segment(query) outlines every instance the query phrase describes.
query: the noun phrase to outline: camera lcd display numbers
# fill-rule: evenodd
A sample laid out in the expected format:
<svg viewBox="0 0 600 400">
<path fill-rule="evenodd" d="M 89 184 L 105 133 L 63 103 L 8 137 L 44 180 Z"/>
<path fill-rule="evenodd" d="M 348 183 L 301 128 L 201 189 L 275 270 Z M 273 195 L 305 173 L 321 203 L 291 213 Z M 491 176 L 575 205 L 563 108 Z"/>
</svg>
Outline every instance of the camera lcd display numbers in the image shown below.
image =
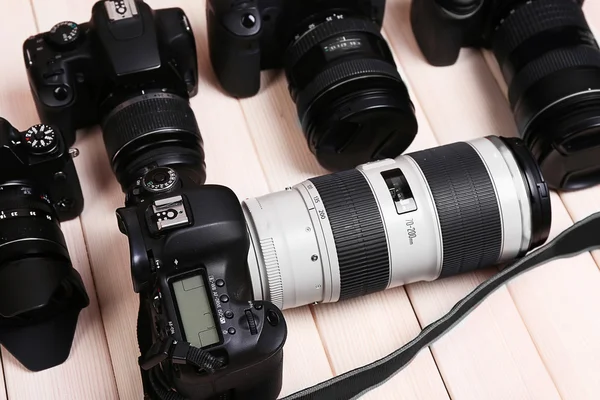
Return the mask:
<svg viewBox="0 0 600 400">
<path fill-rule="evenodd" d="M 195 276 L 172 282 L 173 289 L 176 299 L 179 311 L 181 321 L 187 341 L 193 346 L 200 348 L 212 345 L 219 342 L 219 337 L 206 287 L 204 281 L 200 275 Z"/>
</svg>

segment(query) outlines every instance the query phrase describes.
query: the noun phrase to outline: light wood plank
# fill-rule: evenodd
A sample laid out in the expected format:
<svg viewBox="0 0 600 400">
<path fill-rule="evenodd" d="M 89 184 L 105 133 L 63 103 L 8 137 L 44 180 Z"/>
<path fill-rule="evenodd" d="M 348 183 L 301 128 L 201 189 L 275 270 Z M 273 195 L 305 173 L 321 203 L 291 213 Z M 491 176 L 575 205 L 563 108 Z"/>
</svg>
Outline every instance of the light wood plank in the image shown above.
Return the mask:
<svg viewBox="0 0 600 400">
<path fill-rule="evenodd" d="M 118 388 L 122 399 L 139 399 L 141 395 L 141 383 L 137 366 L 138 352 L 135 335 L 135 325 L 138 301 L 132 290 L 126 238 L 118 232 L 113 211 L 124 203 L 121 191 L 110 171 L 100 133 L 96 128 L 89 132 L 79 132 L 81 154 L 77 166 L 80 172 L 88 205 L 82 218 L 97 283 L 109 345 L 113 359 Z M 208 182 L 223 184 L 232 188 L 241 199 L 268 192 L 266 182 L 259 162 L 253 150 L 253 146 L 238 101 L 223 95 L 216 85 L 207 54 L 204 2 L 166 1 L 147 1 L 154 8 L 181 7 L 186 11 L 196 35 L 199 58 L 200 80 L 199 94 L 191 102 L 205 142 Z M 331 373 L 313 320 L 309 310 L 285 312 L 290 332 L 285 348 L 284 383 L 282 394 L 292 392 L 329 377 Z M 93 1 L 56 1 L 51 4 L 44 1 L 36 0 L 35 5 L 42 29 L 49 29 L 55 22 L 69 18 L 79 22 L 88 21 Z M 311 357 L 300 357 L 305 348 L 312 348 Z"/>
<path fill-rule="evenodd" d="M 398 289 L 400 293 L 386 293 L 372 296 L 347 304 L 320 306 L 314 307 L 314 315 L 329 358 L 336 375 L 362 365 L 388 353 L 407 341 L 418 332 L 418 324 L 404 290 Z M 252 137 L 271 190 L 281 190 L 305 179 L 327 173 L 318 163 L 308 148 L 305 137 L 299 125 L 297 113 L 288 91 L 285 76 L 281 73 L 270 71 L 262 74 L 262 89 L 256 96 L 240 102 L 249 125 Z M 442 399 L 448 396 L 429 352 L 424 352 L 412 366 L 377 390 L 377 398 L 396 398 L 400 394 L 405 398 L 421 398 Z M 432 134 L 420 133 L 410 149 L 435 146 Z M 419 111 L 419 120 L 422 132 L 428 132 L 427 122 Z M 356 315 L 361 315 L 361 322 L 357 323 Z M 395 341 L 382 340 L 393 336 Z M 356 309 L 350 305 L 359 306 L 360 310 Z M 378 333 L 374 333 L 374 325 Z"/>
<path fill-rule="evenodd" d="M 85 245 L 82 234 L 80 220 L 76 219 L 61 225 L 66 238 L 73 265 L 81 273 L 90 301 L 90 306 L 83 310 L 79 318 L 78 325 L 70 357 L 64 364 L 42 372 L 35 373 L 28 371 L 7 352 L 3 350 L 3 360 L 9 398 L 14 399 L 109 399 L 117 399 L 115 381 L 99 309 Z M 15 2 L 1 1 L 0 6 L 3 11 L 0 15 L 0 37 L 13 39 L 2 43 L 3 56 L 0 65 L 2 72 L 0 79 L 0 115 L 22 130 L 39 121 L 29 90 L 21 50 L 22 41 L 27 35 L 36 33 L 36 27 L 32 10 L 28 2 Z M 4 390 L 0 390 L 0 398 L 6 398 Z M 23 37 L 16 37 L 15 32 L 19 32 Z"/>
<path fill-rule="evenodd" d="M 493 324 L 501 337 L 499 341 L 488 342 L 490 350 L 482 349 L 483 353 L 478 353 L 471 347 L 470 354 L 478 354 L 478 359 L 483 359 L 486 351 L 491 351 L 491 343 L 501 343 L 492 347 L 501 352 L 498 356 L 519 355 L 515 370 L 497 369 L 503 371 L 501 382 L 496 375 L 478 367 L 486 375 L 480 378 L 487 382 L 485 388 L 494 393 L 488 393 L 485 398 L 598 398 L 598 379 L 588 375 L 598 362 L 591 361 L 598 358 L 596 345 L 588 346 L 598 336 L 598 323 L 589 317 L 589 307 L 595 307 L 598 302 L 597 294 L 600 283 L 596 267 L 587 254 L 578 259 L 556 262 L 526 275 L 508 285 L 508 295 L 484 329 L 492 329 Z M 414 40 L 408 18 L 408 1 L 399 0 L 390 4 L 389 10 L 394 10 L 393 4 L 397 4 L 398 16 L 391 25 L 398 34 L 393 36 L 394 45 L 440 144 L 492 134 L 514 136 L 516 129 L 503 93 L 499 90 L 493 76 L 479 52 L 464 49 L 457 64 L 446 68 L 435 68 L 426 64 Z M 455 356 L 454 360 L 441 357 L 445 338 L 432 347 L 437 362 L 453 396 L 462 398 L 482 398 L 472 394 L 474 390 L 471 379 L 469 383 L 457 381 L 456 375 L 447 375 L 458 368 L 464 371 L 470 364 L 458 364 L 456 360 L 466 356 L 467 352 Z M 553 195 L 553 234 L 569 225 L 571 222 L 558 196 Z M 496 301 L 501 302 L 502 291 L 462 324 L 474 324 L 486 307 L 493 307 Z M 474 345 L 481 330 L 474 327 L 465 333 L 462 340 L 471 342 Z M 501 358 L 491 357 L 486 365 L 502 365 Z M 571 328 L 575 320 L 587 327 L 582 330 Z M 420 314 L 419 303 L 413 302 L 421 320 L 432 320 Z M 543 362 L 525 356 L 538 352 Z M 506 336 L 506 332 L 521 331 L 523 334 Z M 527 338 L 522 323 L 531 336 L 531 339 Z M 554 301 L 560 292 L 562 301 Z M 515 381 L 504 374 L 512 373 Z M 458 335 L 456 332 L 448 336 L 453 337 Z M 519 312 L 509 312 L 511 308 Z"/>
</svg>

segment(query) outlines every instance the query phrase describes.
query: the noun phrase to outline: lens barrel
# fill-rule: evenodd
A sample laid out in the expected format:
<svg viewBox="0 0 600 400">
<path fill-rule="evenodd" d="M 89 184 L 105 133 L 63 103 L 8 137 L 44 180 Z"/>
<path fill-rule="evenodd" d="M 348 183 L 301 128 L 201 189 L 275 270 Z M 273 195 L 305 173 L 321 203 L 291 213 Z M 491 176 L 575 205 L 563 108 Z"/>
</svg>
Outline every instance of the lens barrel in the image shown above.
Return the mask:
<svg viewBox="0 0 600 400">
<path fill-rule="evenodd" d="M 351 298 L 418 281 L 429 281 L 492 266 L 515 258 L 544 243 L 549 234 L 551 218 L 550 194 L 537 164 L 522 140 L 491 137 L 461 142 L 362 165 L 355 169 L 310 179 L 285 191 L 246 200 L 243 204 L 252 245 L 248 262 L 255 298 L 269 300 L 283 309 L 319 302 L 331 302 Z"/>
<path fill-rule="evenodd" d="M 600 182 L 600 167 L 597 163 L 600 149 L 600 50 L 590 30 L 580 5 L 570 0 L 538 0 L 519 2 L 500 18 L 492 40 L 492 48 L 509 88 L 509 99 L 520 132 L 536 158 L 550 187 L 555 189 L 572 190 L 589 186 Z"/>
<path fill-rule="evenodd" d="M 102 129 L 105 146 L 114 172 L 121 185 L 126 188 L 140 176 L 139 170 L 150 164 L 170 165 L 181 164 L 194 167 L 201 176 L 201 184 L 206 178 L 203 143 L 194 113 L 187 99 L 177 95 L 161 91 L 139 94 L 132 96 L 110 109 L 102 120 Z"/>
<path fill-rule="evenodd" d="M 34 371 L 44 370 L 62 363 L 68 358 L 80 311 L 90 303 L 79 273 L 72 267 L 66 244 L 55 211 L 43 193 L 39 193 L 34 187 L 21 182 L 0 185 L 0 342 L 28 369 Z"/>
<path fill-rule="evenodd" d="M 285 52 L 284 65 L 291 95 L 296 104 L 299 117 L 310 148 L 322 166 L 333 171 L 345 170 L 368 161 L 398 156 L 412 143 L 418 128 L 413 106 L 406 87 L 399 74 L 391 52 L 377 24 L 364 18 L 332 13 L 312 18 L 300 31 Z"/>
</svg>

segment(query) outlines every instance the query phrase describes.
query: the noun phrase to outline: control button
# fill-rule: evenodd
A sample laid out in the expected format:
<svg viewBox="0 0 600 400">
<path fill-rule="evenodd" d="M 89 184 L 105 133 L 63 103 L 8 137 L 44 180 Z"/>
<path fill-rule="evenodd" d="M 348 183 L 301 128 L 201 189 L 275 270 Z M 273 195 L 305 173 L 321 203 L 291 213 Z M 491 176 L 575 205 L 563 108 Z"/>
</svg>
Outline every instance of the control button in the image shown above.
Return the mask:
<svg viewBox="0 0 600 400">
<path fill-rule="evenodd" d="M 53 94 L 56 100 L 61 101 L 63 101 L 67 99 L 69 94 L 69 91 L 67 87 L 63 85 L 57 87 L 53 90 Z"/>
<path fill-rule="evenodd" d="M 82 34 L 80 28 L 75 22 L 69 21 L 65 21 L 54 25 L 50 31 L 48 32 L 46 37 L 48 42 L 55 47 L 62 50 L 72 49 Z"/>
<path fill-rule="evenodd" d="M 215 281 L 217 287 L 223 287 L 225 285 L 225 281 L 222 279 L 217 279 L 216 282 Z"/>
<path fill-rule="evenodd" d="M 170 168 L 164 167 L 160 167 L 151 170 L 145 174 L 142 180 L 142 184 L 147 191 L 154 193 L 158 193 L 165 192 L 173 188 L 178 181 L 178 177 L 175 171 Z"/>
<path fill-rule="evenodd" d="M 236 333 L 236 329 L 232 327 L 228 329 L 228 333 L 232 335 L 234 335 Z"/>
<path fill-rule="evenodd" d="M 220 296 L 220 301 L 223 303 L 225 303 L 229 302 L 229 298 L 228 295 L 225 294 Z"/>
<path fill-rule="evenodd" d="M 254 27 L 256 23 L 256 18 L 254 15 L 247 13 L 242 16 L 242 21 L 241 19 L 242 24 L 244 27 L 249 29 Z"/>
<path fill-rule="evenodd" d="M 258 304 L 254 304 L 254 308 L 257 310 L 261 310 L 263 307 L 263 305 L 259 303 Z"/>
<path fill-rule="evenodd" d="M 60 171 L 56 173 L 55 172 L 54 177 L 55 181 L 59 181 L 60 182 L 65 181 L 67 177 L 65 173 L 61 171 Z"/>
<path fill-rule="evenodd" d="M 56 149 L 57 141 L 56 133 L 51 126 L 44 124 L 39 124 L 31 127 L 24 133 L 25 142 L 33 154 L 44 154 Z"/>
<path fill-rule="evenodd" d="M 280 322 L 278 314 L 274 311 L 272 310 L 268 310 L 267 313 L 266 318 L 268 323 L 273 326 L 277 326 L 279 323 Z"/>
<path fill-rule="evenodd" d="M 161 314 L 162 312 L 162 306 L 160 298 L 157 294 L 153 299 L 152 304 L 154 309 L 157 314 Z"/>
<path fill-rule="evenodd" d="M 258 333 L 255 317 L 250 310 L 246 310 L 245 313 L 247 321 L 251 334 L 254 335 Z"/>
<path fill-rule="evenodd" d="M 234 313 L 230 310 L 226 310 L 224 314 L 227 319 L 232 319 L 234 317 Z"/>
</svg>

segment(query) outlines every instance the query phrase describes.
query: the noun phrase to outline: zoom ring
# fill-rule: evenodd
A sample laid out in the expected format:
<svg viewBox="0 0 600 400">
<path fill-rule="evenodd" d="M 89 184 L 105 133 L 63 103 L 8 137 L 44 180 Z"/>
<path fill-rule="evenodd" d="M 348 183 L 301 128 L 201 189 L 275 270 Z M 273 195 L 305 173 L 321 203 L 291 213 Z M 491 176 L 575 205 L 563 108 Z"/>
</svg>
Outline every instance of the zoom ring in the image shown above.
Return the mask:
<svg viewBox="0 0 600 400">
<path fill-rule="evenodd" d="M 513 108 L 524 92 L 541 79 L 564 69 L 580 67 L 596 68 L 600 69 L 600 52 L 596 49 L 589 47 L 580 46 L 575 48 L 560 48 L 546 53 L 540 57 L 529 63 L 520 71 L 515 76 L 510 83 L 508 94 L 510 104 Z"/>
<path fill-rule="evenodd" d="M 393 79 L 404 84 L 396 68 L 396 66 L 385 61 L 373 59 L 354 59 L 334 65 L 320 73 L 304 90 L 300 91 L 294 99 L 298 101 L 297 108 L 301 121 L 304 117 L 305 113 L 318 95 L 326 89 L 338 83 L 348 81 L 352 78 L 358 76 L 363 76 L 371 78 L 375 76 L 381 76 Z"/>
<path fill-rule="evenodd" d="M 166 93 L 149 93 L 135 98 L 119 106 L 110 113 L 103 121 L 102 127 L 104 140 L 109 158 L 113 162 L 115 156 L 122 148 L 135 139 L 146 134 L 169 130 L 174 131 L 186 132 L 200 137 L 199 129 L 193 112 L 187 100 L 178 96 Z"/>
<path fill-rule="evenodd" d="M 519 7 L 505 19 L 502 22 L 498 27 L 493 40 L 494 51 L 502 60 L 525 41 L 533 36 L 548 30 L 564 27 L 577 27 L 589 32 L 589 27 L 580 6 L 574 2 L 562 0 L 538 0 L 536 1 L 528 2 Z"/>
<path fill-rule="evenodd" d="M 340 278 L 340 300 L 356 297 L 386 289 L 389 281 L 390 268 L 387 241 L 381 216 L 376 200 L 365 177 L 356 169 L 310 179 L 318 191 L 328 216 L 333 234 L 338 258 Z"/>
<path fill-rule="evenodd" d="M 410 154 L 421 169 L 429 185 L 436 207 L 440 223 L 443 247 L 443 260 L 440 278 L 459 274 L 495 264 L 499 260 L 502 243 L 502 230 L 499 207 L 494 187 L 485 165 L 473 147 L 463 142 L 441 147 L 422 151 Z"/>
<path fill-rule="evenodd" d="M 381 35 L 379 26 L 370 20 L 353 18 L 347 18 L 328 23 L 326 22 L 319 25 L 309 32 L 304 35 L 295 43 L 289 46 L 284 56 L 284 64 L 286 69 L 292 68 L 313 46 L 317 45 L 329 37 L 346 33 L 356 33 L 363 32 L 370 33 L 384 40 Z"/>
</svg>

